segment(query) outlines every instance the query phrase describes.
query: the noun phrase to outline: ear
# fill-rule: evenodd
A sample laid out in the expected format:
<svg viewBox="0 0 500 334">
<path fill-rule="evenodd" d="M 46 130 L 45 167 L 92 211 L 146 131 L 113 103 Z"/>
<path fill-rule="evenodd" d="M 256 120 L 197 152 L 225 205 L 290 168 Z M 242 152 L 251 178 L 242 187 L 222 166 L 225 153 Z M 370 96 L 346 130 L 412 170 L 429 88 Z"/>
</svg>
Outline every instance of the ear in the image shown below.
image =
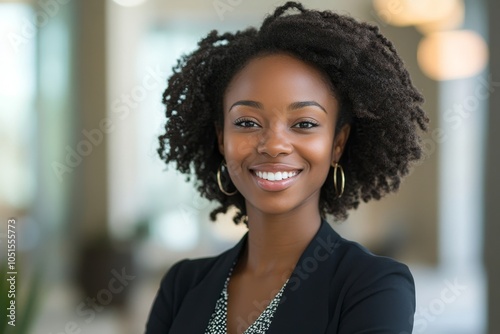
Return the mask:
<svg viewBox="0 0 500 334">
<path fill-rule="evenodd" d="M 349 124 L 345 124 L 335 135 L 332 156 L 332 164 L 335 162 L 339 162 L 343 152 L 349 136 L 351 127 Z"/>
<path fill-rule="evenodd" d="M 223 128 L 219 125 L 216 123 L 214 125 L 218 141 L 218 145 L 219 151 L 224 157 L 224 147 L 223 132 Z"/>
</svg>

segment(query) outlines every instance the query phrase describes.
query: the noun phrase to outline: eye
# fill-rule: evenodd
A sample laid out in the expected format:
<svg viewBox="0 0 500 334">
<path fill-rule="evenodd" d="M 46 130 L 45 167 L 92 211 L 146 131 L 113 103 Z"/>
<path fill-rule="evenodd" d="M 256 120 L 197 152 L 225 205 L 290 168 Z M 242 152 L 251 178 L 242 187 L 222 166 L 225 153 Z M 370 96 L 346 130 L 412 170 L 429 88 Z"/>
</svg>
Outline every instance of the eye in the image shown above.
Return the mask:
<svg viewBox="0 0 500 334">
<path fill-rule="evenodd" d="M 234 123 L 236 126 L 246 128 L 258 127 L 259 125 L 254 121 L 250 119 L 244 118 L 238 118 Z"/>
<path fill-rule="evenodd" d="M 319 124 L 315 122 L 309 121 L 302 121 L 297 123 L 292 127 L 296 128 L 305 129 L 317 127 Z"/>
</svg>

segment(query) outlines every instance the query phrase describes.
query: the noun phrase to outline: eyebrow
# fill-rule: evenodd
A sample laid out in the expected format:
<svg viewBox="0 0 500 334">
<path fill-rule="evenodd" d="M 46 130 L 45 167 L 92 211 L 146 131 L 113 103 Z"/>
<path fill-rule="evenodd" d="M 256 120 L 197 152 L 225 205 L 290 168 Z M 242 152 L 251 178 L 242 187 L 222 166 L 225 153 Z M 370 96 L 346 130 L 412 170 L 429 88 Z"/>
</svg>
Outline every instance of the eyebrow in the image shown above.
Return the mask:
<svg viewBox="0 0 500 334">
<path fill-rule="evenodd" d="M 290 110 L 297 110 L 305 107 L 314 106 L 319 108 L 325 112 L 326 114 L 326 109 L 318 103 L 314 101 L 298 101 L 300 102 L 295 102 L 289 105 L 288 108 Z M 228 112 L 234 107 L 239 105 L 246 106 L 262 110 L 263 109 L 263 104 L 259 102 L 251 100 L 240 100 L 231 105 Z"/>
<path fill-rule="evenodd" d="M 321 109 L 326 113 L 326 109 L 318 103 L 314 101 L 299 101 L 301 102 L 296 102 L 292 103 L 289 107 L 290 110 L 295 110 L 311 106 L 315 106 Z"/>
<path fill-rule="evenodd" d="M 263 104 L 259 102 L 250 100 L 242 100 L 235 102 L 229 109 L 230 112 L 232 108 L 239 105 L 252 107 L 253 108 L 259 109 L 263 109 Z"/>
</svg>

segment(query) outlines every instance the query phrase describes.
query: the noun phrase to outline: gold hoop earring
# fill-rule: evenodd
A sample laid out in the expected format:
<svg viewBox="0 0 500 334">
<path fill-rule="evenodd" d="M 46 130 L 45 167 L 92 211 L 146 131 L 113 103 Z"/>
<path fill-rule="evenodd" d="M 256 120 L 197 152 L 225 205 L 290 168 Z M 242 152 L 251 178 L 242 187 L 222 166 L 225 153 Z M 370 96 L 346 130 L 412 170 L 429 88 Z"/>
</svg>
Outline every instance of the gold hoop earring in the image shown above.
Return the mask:
<svg viewBox="0 0 500 334">
<path fill-rule="evenodd" d="M 228 196 L 232 196 L 236 194 L 238 191 L 239 190 L 235 190 L 234 192 L 228 192 L 223 188 L 221 180 L 221 171 L 223 166 L 227 171 L 227 166 L 224 160 L 223 160 L 220 165 L 217 171 L 217 181 L 219 188 L 224 194 Z"/>
<path fill-rule="evenodd" d="M 345 175 L 342 166 L 336 162 L 332 165 L 334 167 L 333 174 L 334 187 L 337 198 L 341 198 L 342 194 L 343 196 L 345 185 Z M 339 193 L 337 178 L 337 170 L 340 169 L 341 175 L 341 188 Z"/>
</svg>

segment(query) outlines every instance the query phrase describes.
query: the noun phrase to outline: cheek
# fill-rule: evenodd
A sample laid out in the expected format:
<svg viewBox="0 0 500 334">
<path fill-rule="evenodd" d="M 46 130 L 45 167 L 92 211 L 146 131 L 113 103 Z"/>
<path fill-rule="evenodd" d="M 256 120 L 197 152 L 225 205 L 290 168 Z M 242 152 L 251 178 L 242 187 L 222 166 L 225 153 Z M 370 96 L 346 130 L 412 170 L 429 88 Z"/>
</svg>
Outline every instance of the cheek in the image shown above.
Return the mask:
<svg viewBox="0 0 500 334">
<path fill-rule="evenodd" d="M 312 175 L 314 181 L 310 183 L 316 187 L 322 187 L 325 182 L 327 182 L 327 178 L 331 167 L 333 142 L 326 140 L 324 139 L 312 140 L 303 146 L 304 157 L 307 154 L 306 158 L 310 164 Z"/>
<path fill-rule="evenodd" d="M 254 140 L 250 136 L 232 133 L 227 133 L 224 137 L 224 152 L 227 159 L 234 160 L 234 159 L 239 160 L 246 155 L 250 153 L 254 150 L 255 146 Z"/>
<path fill-rule="evenodd" d="M 224 134 L 224 153 L 227 165 L 230 173 L 232 177 L 239 175 L 242 171 L 242 161 L 247 157 L 253 152 L 255 151 L 255 146 L 256 144 L 254 139 L 252 136 L 228 132 Z"/>
<path fill-rule="evenodd" d="M 297 147 L 299 150 L 299 147 L 305 158 L 310 161 L 311 165 L 315 165 L 312 167 L 317 167 L 324 168 L 325 166 L 329 168 L 332 159 L 333 139 L 329 136 L 314 136 L 300 141 Z"/>
</svg>

